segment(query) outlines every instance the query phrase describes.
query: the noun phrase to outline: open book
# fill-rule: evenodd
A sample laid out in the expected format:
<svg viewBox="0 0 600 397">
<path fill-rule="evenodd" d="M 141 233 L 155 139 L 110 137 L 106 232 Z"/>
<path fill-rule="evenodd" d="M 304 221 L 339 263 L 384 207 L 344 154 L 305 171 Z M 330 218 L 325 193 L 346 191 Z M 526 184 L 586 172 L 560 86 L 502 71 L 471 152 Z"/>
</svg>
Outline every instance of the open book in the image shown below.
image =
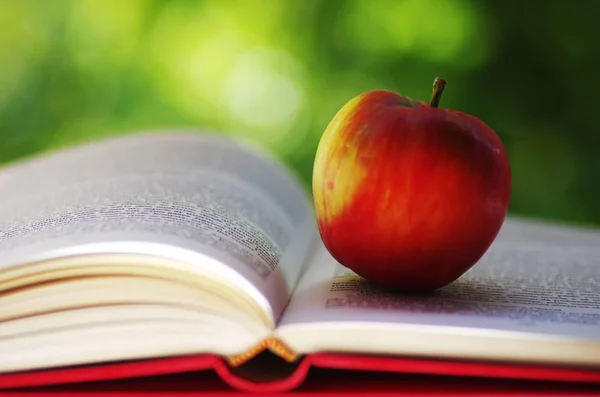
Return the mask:
<svg viewBox="0 0 600 397">
<path fill-rule="evenodd" d="M 356 357 L 486 363 L 574 369 L 600 382 L 600 231 L 508 218 L 495 242 L 479 263 L 455 282 L 428 295 L 405 295 L 379 290 L 336 262 L 324 248 L 319 237 L 309 193 L 288 169 L 260 150 L 218 135 L 187 132 L 151 132 L 120 136 L 66 148 L 6 166 L 0 175 L 0 387 L 25 386 L 36 378 L 22 375 L 48 373 L 60 369 L 158 360 L 176 357 L 219 357 L 228 369 L 248 365 L 265 350 L 281 358 L 280 365 L 293 367 L 310 355 L 329 354 Z"/>
</svg>

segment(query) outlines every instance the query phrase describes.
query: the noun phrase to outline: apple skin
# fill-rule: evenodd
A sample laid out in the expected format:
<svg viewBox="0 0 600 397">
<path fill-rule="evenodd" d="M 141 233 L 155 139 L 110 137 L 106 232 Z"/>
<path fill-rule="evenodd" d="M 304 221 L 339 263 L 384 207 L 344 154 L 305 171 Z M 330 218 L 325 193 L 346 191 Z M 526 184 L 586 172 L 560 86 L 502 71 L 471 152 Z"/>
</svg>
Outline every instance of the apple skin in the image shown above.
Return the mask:
<svg viewBox="0 0 600 397">
<path fill-rule="evenodd" d="M 342 107 L 324 131 L 317 149 L 313 171 L 313 197 L 320 236 L 330 255 L 341 264 L 376 285 L 408 292 L 423 292 L 435 290 L 456 280 L 480 259 L 495 239 L 507 214 L 511 191 L 511 172 L 508 158 L 501 140 L 489 126 L 475 117 L 455 110 L 445 109 L 386 90 L 373 90 L 355 97 Z"/>
</svg>

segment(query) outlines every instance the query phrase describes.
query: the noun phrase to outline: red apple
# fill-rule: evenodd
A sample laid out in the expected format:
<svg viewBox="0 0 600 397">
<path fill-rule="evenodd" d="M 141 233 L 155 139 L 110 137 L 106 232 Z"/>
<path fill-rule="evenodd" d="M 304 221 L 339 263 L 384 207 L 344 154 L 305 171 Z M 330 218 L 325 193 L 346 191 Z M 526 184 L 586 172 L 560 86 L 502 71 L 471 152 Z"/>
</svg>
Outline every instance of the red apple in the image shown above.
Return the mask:
<svg viewBox="0 0 600 397">
<path fill-rule="evenodd" d="M 353 98 L 340 109 L 323 133 L 317 149 L 313 172 L 313 196 L 320 235 L 327 250 L 339 263 L 375 284 L 404 291 L 420 292 L 433 290 L 453 282 L 476 263 L 488 249 L 496 237 L 507 213 L 511 190 L 511 172 L 506 152 L 500 139 L 490 127 L 477 118 L 459 111 L 438 107 L 446 81 L 436 78 L 430 105 L 387 90 L 373 90 Z"/>
</svg>

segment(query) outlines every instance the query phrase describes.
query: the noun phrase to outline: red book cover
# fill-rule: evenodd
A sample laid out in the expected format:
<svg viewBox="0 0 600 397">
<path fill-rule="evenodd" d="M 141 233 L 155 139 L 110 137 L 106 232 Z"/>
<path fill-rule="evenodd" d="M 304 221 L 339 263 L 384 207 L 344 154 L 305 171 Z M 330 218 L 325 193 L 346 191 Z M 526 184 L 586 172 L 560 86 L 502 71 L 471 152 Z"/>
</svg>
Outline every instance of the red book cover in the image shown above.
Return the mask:
<svg viewBox="0 0 600 397">
<path fill-rule="evenodd" d="M 467 391 L 478 391 L 483 394 L 502 395 L 562 395 L 576 392 L 581 395 L 600 395 L 600 369 L 572 368 L 416 359 L 412 358 L 369 356 L 338 354 L 313 354 L 300 359 L 295 364 L 289 364 L 269 353 L 260 355 L 243 365 L 234 368 L 217 355 L 199 355 L 130 362 L 122 362 L 37 371 L 12 373 L 0 375 L 0 395 L 72 395 L 94 391 L 96 396 L 109 392 L 113 395 L 137 395 L 162 393 L 187 394 L 247 392 L 276 394 L 293 391 L 297 393 L 354 394 L 382 395 L 392 393 L 400 395 L 458 395 Z"/>
</svg>

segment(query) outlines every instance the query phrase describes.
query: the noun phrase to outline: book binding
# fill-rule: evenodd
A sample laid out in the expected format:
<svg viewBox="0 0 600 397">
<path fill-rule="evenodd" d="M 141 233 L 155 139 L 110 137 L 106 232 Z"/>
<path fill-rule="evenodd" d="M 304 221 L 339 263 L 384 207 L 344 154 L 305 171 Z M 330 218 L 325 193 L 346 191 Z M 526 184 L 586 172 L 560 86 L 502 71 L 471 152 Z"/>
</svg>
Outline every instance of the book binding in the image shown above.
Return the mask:
<svg viewBox="0 0 600 397">
<path fill-rule="evenodd" d="M 245 352 L 235 355 L 227 357 L 227 363 L 233 367 L 238 367 L 244 364 L 261 353 L 267 350 L 289 363 L 296 361 L 300 356 L 296 353 L 280 340 L 276 338 L 271 337 L 265 339 Z"/>
</svg>

